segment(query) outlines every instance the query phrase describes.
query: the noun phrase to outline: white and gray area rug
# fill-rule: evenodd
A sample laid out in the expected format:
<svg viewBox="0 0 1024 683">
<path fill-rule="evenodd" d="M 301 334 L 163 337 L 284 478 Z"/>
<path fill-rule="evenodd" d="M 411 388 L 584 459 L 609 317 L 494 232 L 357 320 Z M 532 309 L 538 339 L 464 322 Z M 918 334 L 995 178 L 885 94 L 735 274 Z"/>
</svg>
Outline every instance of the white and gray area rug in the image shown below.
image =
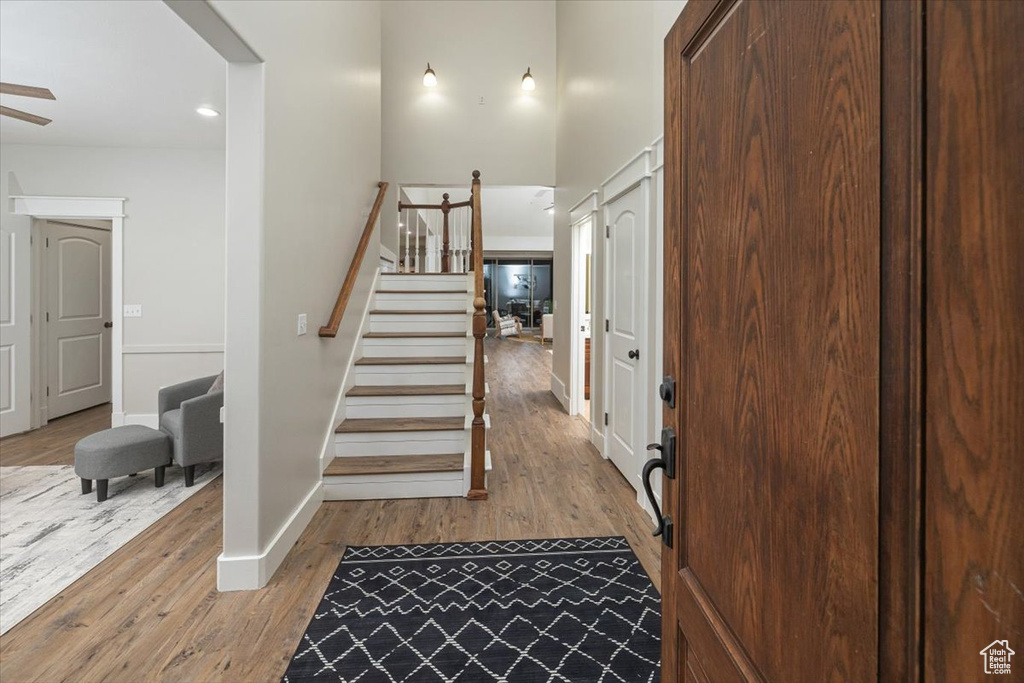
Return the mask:
<svg viewBox="0 0 1024 683">
<path fill-rule="evenodd" d="M 196 485 L 185 489 L 182 469 L 168 466 L 164 488 L 154 488 L 153 470 L 141 472 L 135 477 L 120 477 L 110 480 L 107 501 L 97 504 L 95 491 L 82 495 L 80 481 L 71 466 L 28 466 L 0 468 L 0 633 L 4 633 L 221 474 L 220 464 L 196 467 Z"/>
</svg>

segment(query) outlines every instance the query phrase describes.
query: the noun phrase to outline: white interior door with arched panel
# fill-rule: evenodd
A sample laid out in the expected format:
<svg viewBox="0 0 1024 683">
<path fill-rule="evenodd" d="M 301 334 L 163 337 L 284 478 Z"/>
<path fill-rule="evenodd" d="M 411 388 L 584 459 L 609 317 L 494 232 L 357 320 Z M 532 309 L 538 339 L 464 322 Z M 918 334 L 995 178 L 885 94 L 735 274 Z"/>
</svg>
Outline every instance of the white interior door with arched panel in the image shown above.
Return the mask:
<svg viewBox="0 0 1024 683">
<path fill-rule="evenodd" d="M 44 282 L 47 395 L 47 420 L 111 401 L 111 341 L 113 324 L 111 306 L 111 234 L 109 229 L 48 221 L 41 227 L 45 243 L 43 251 Z"/>
<path fill-rule="evenodd" d="M 640 475 L 646 456 L 645 447 L 647 399 L 647 330 L 648 264 L 650 172 L 650 149 L 645 149 L 642 153 L 604 183 L 605 251 L 605 354 L 604 401 L 607 424 L 605 431 L 605 452 L 631 485 L 639 491 L 642 487 Z"/>
</svg>

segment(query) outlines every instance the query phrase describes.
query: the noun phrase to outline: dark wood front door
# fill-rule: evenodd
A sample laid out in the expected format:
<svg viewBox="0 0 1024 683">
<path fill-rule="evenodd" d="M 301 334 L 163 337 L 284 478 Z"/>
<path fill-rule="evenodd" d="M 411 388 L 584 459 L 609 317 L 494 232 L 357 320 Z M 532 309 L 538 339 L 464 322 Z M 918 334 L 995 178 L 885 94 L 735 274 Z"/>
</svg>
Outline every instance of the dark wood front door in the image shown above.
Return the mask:
<svg viewBox="0 0 1024 683">
<path fill-rule="evenodd" d="M 666 367 L 678 380 L 678 406 L 664 415 L 679 437 L 679 472 L 667 487 L 667 508 L 676 525 L 672 550 L 666 549 L 664 680 L 866 681 L 876 676 L 878 644 L 880 209 L 881 164 L 880 5 L 871 1 L 783 2 L 754 0 L 706 3 L 690 1 L 669 37 L 666 50 L 667 105 L 666 310 Z"/>
<path fill-rule="evenodd" d="M 953 0 L 862 1 L 690 0 L 666 39 L 665 374 L 677 379 L 674 405 L 666 400 L 663 423 L 677 435 L 676 476 L 664 480 L 663 503 L 672 523 L 663 552 L 663 681 L 983 681 L 989 644 L 1004 653 L 1024 644 L 1024 331 L 1024 75 L 1018 46 L 1024 29 L 1024 2 Z"/>
</svg>

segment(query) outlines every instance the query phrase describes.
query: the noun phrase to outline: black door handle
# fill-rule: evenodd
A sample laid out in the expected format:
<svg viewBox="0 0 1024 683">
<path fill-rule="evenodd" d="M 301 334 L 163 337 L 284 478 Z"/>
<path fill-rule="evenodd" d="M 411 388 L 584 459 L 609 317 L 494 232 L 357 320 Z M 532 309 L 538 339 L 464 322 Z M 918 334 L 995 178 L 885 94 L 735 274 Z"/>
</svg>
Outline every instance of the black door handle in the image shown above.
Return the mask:
<svg viewBox="0 0 1024 683">
<path fill-rule="evenodd" d="M 645 492 L 658 521 L 658 527 L 653 531 L 654 536 L 662 536 L 663 543 L 668 547 L 672 547 L 672 520 L 670 516 L 663 514 L 655 497 L 649 476 L 657 469 L 663 469 L 667 478 L 675 478 L 675 431 L 671 428 L 664 428 L 661 435 L 661 443 L 652 443 L 647 446 L 647 450 L 658 450 L 661 454 L 661 458 L 654 458 L 645 463 L 642 473 L 642 480 Z"/>
<path fill-rule="evenodd" d="M 111 322 L 105 322 L 104 324 L 104 328 L 108 328 L 108 329 L 113 327 L 113 323 Z"/>
<path fill-rule="evenodd" d="M 628 357 L 631 359 L 639 359 L 640 355 L 640 353 L 639 349 L 634 349 L 636 350 L 630 350 L 628 353 Z"/>
</svg>

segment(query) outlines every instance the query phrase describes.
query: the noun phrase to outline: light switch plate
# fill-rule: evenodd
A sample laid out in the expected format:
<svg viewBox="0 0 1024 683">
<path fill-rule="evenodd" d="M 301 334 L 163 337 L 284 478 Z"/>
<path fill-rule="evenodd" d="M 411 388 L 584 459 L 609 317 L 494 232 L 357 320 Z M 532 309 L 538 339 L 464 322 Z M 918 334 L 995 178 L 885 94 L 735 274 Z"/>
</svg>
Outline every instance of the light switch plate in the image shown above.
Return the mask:
<svg viewBox="0 0 1024 683">
<path fill-rule="evenodd" d="M 307 315 L 303 313 L 298 315 L 297 328 L 297 333 L 299 336 L 307 334 Z"/>
<path fill-rule="evenodd" d="M 123 308 L 123 317 L 128 318 L 133 318 L 142 317 L 142 304 L 126 304 Z"/>
</svg>

